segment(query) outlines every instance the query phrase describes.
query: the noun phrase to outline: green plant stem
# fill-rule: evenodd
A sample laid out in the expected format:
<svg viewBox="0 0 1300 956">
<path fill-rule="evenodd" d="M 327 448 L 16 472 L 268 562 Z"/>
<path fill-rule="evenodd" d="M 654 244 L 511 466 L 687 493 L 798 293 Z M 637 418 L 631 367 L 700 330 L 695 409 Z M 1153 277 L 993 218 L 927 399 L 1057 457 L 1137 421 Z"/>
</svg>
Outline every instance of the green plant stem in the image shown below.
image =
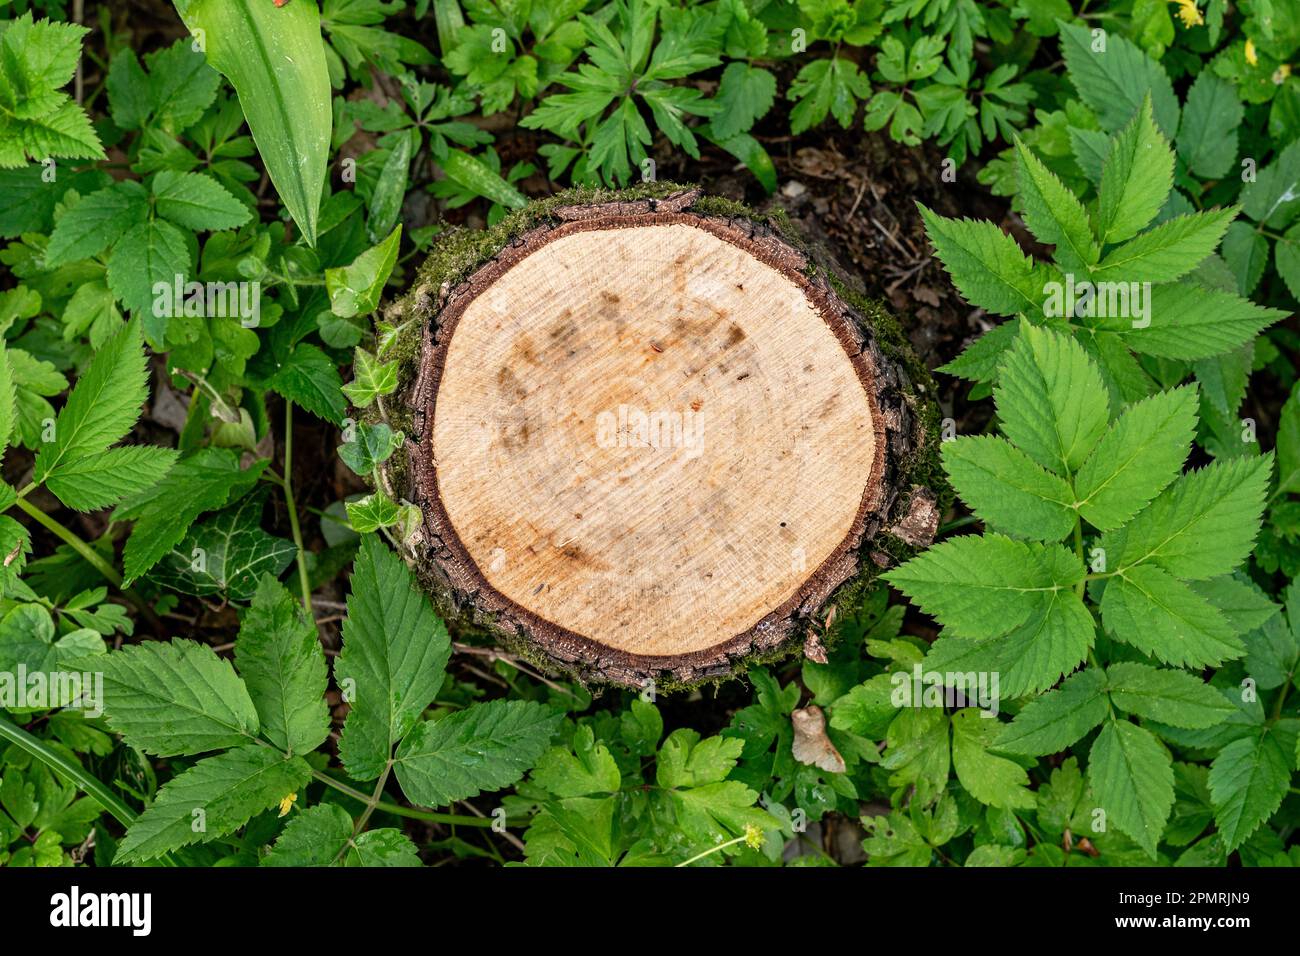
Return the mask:
<svg viewBox="0 0 1300 956">
<path fill-rule="evenodd" d="M 686 867 L 710 855 L 721 851 L 729 847 L 745 841 L 746 837 L 742 835 L 731 840 L 717 845 L 698 854 L 680 863 L 676 864 L 677 868 Z"/>
<path fill-rule="evenodd" d="M 135 822 L 137 815 L 122 799 L 113 793 L 98 779 L 90 774 L 83 768 L 23 729 L 7 720 L 0 718 L 0 737 L 8 740 L 49 766 L 76 781 L 77 785 L 123 825 L 129 827 Z"/>
<path fill-rule="evenodd" d="M 399 816 L 431 822 L 487 828 L 491 827 L 493 822 L 491 818 L 485 818 L 420 810 L 406 807 L 380 800 L 374 800 L 373 808 Z M 373 797 L 344 784 L 321 771 L 313 771 L 313 775 L 316 780 L 369 806 Z"/>
<path fill-rule="evenodd" d="M 131 602 L 148 621 L 157 635 L 165 634 L 165 627 L 150 605 L 132 589 L 124 586 L 122 577 L 117 570 L 87 543 L 72 531 L 26 499 L 25 491 L 36 486 L 30 484 L 19 495 L 15 503 L 17 507 L 72 548 Z"/>
<path fill-rule="evenodd" d="M 110 564 L 89 545 L 68 528 L 22 497 L 15 502 L 20 509 L 75 550 L 81 557 L 119 590 L 123 590 L 123 579 L 114 567 Z"/>
<path fill-rule="evenodd" d="M 308 615 L 313 615 L 310 584 L 306 563 L 304 545 L 292 485 L 292 466 L 293 402 L 285 400 L 284 460 L 284 475 L 282 481 L 291 528 L 292 537 L 296 547 L 296 560 L 303 604 Z"/>
<path fill-rule="evenodd" d="M 10 721 L 0 718 L 0 737 L 23 749 L 49 767 L 76 782 L 77 786 L 126 828 L 133 825 L 138 815 L 102 782 L 76 763 Z M 173 867 L 177 864 L 168 854 L 157 859 L 160 865 Z"/>
</svg>

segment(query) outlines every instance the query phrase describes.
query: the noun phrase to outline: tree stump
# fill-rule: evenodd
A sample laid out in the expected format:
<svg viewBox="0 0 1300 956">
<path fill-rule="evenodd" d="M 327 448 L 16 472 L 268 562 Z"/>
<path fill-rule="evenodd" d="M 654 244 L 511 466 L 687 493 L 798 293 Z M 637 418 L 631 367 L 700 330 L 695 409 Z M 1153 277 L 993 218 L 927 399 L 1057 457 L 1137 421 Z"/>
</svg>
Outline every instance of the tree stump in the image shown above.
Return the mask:
<svg viewBox="0 0 1300 956">
<path fill-rule="evenodd" d="M 406 351 L 402 413 L 407 445 L 383 479 L 423 511 L 423 525 L 404 543 L 408 558 L 452 625 L 483 630 L 531 659 L 590 682 L 667 688 L 720 677 L 793 647 L 802 636 L 813 658 L 834 598 L 933 537 L 937 521 L 934 414 L 921 395 L 929 381 L 882 310 L 853 296 L 774 225 L 741 208 L 680 187 L 653 186 L 636 191 L 559 196 L 524 210 L 488 232 L 442 239 L 395 318 L 420 336 Z"/>
</svg>

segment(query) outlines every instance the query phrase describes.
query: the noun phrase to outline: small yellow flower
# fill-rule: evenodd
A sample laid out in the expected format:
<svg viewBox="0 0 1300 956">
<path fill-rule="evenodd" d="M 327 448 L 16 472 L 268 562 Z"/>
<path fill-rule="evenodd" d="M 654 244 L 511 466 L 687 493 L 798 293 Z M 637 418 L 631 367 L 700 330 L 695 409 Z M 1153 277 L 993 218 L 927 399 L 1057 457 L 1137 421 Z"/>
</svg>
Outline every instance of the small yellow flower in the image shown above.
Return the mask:
<svg viewBox="0 0 1300 956">
<path fill-rule="evenodd" d="M 1292 69 L 1290 64 L 1282 64 L 1277 69 L 1272 76 L 1272 82 L 1276 85 L 1280 85 L 1291 75 Z"/>
<path fill-rule="evenodd" d="M 763 844 L 763 834 L 760 828 L 752 823 L 745 826 L 744 838 L 745 844 L 750 848 L 756 850 L 760 849 Z"/>
<path fill-rule="evenodd" d="M 1178 5 L 1177 15 L 1187 29 L 1204 23 L 1204 19 L 1194 0 L 1170 0 Z"/>
<path fill-rule="evenodd" d="M 1255 46 L 1252 39 L 1247 38 L 1244 51 L 1246 60 L 1249 65 L 1254 66 L 1258 65 L 1258 58 Z"/>
<path fill-rule="evenodd" d="M 279 808 L 279 817 L 283 817 L 288 814 L 296 801 L 297 797 L 296 791 L 287 795 L 280 801 Z"/>
</svg>

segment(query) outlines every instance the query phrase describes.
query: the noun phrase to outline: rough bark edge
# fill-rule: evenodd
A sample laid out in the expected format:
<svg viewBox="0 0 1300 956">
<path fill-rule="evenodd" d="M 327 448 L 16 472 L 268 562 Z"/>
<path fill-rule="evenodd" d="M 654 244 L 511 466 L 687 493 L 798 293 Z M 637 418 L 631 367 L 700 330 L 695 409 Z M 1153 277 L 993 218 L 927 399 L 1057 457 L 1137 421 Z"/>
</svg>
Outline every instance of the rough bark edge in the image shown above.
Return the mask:
<svg viewBox="0 0 1300 956">
<path fill-rule="evenodd" d="M 773 662 L 787 656 L 803 639 L 810 658 L 817 659 L 829 622 L 859 606 L 880 571 L 910 556 L 932 540 L 938 517 L 951 499 L 938 460 L 938 414 L 931 397 L 934 385 L 894 319 L 881 306 L 850 287 L 851 280 L 802 240 L 781 213 L 761 215 L 738 203 L 700 195 L 699 191 L 675 184 L 648 184 L 627 191 L 573 190 L 535 203 L 482 232 L 461 231 L 441 237 L 408 296 L 389 311 L 389 322 L 404 328 L 396 347 L 401 370 L 399 426 L 406 432 L 405 456 L 393 455 L 380 476 L 389 489 L 422 505 L 425 525 L 404 542 L 405 555 L 440 610 L 468 637 L 476 633 L 504 645 L 545 670 L 564 673 L 583 682 L 641 686 L 652 679 L 661 692 L 742 676 L 747 666 Z M 436 496 L 436 474 L 419 453 L 431 424 L 421 413 L 436 385 L 433 369 L 420 360 L 424 340 L 447 342 L 445 311 L 470 302 L 470 279 L 499 274 L 545 235 L 547 240 L 612 219 L 625 226 L 680 221 L 699 226 L 740 247 L 778 255 L 776 261 L 756 256 L 793 279 L 834 321 L 827 319 L 868 388 L 884 436 L 878 436 L 879 501 L 864 499 L 849 535 L 788 601 L 743 634 L 704 651 L 663 657 L 622 653 L 542 620 L 489 587 L 455 536 Z"/>
</svg>

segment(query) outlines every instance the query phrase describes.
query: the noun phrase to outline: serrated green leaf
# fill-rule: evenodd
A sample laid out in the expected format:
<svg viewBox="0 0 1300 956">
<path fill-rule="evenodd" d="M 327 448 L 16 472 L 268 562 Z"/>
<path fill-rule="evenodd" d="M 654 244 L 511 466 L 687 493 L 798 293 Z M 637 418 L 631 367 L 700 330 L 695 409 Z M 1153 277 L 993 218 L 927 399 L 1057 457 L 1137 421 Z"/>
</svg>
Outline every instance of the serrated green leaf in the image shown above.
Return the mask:
<svg viewBox="0 0 1300 956">
<path fill-rule="evenodd" d="M 1035 798 L 1027 788 L 1029 780 L 1024 769 L 1012 761 L 989 753 L 989 748 L 1000 727 L 996 720 L 985 718 L 979 710 L 964 707 L 952 716 L 952 754 L 953 768 L 962 786 L 980 802 L 990 806 L 1012 809 L 1025 809 L 1035 805 Z"/>
<path fill-rule="evenodd" d="M 260 862 L 263 867 L 325 867 L 329 866 L 362 867 L 421 867 L 415 845 L 399 830 L 388 828 L 367 831 L 354 836 L 354 821 L 343 808 L 332 804 L 318 804 L 295 815 L 287 824 L 271 850 Z"/>
<path fill-rule="evenodd" d="M 1245 647 L 1217 609 L 1183 582 L 1154 565 L 1137 565 L 1108 580 L 1100 605 L 1103 622 L 1113 636 L 1166 663 L 1192 667 L 1218 666 L 1243 654 Z"/>
<path fill-rule="evenodd" d="M 118 847 L 113 862 L 120 864 L 152 859 L 184 846 L 225 836 L 305 786 L 311 777 L 311 767 L 299 757 L 287 758 L 268 747 L 247 745 L 202 760 L 161 787 L 153 802 L 132 825 Z M 202 812 L 202 828 L 196 826 L 198 810 Z"/>
<path fill-rule="evenodd" d="M 1177 727 L 1202 728 L 1213 726 L 1233 714 L 1234 710 L 1215 689 L 1187 672 L 1157 668 L 1135 662 L 1121 662 L 1107 668 L 1108 691 L 1115 706 L 1134 715 Z"/>
<path fill-rule="evenodd" d="M 216 231 L 236 228 L 248 221 L 251 216 L 249 209 L 216 180 L 206 174 L 162 169 L 154 176 L 152 190 L 158 215 L 180 226 L 196 231 Z"/>
<path fill-rule="evenodd" d="M 121 734 L 131 746 L 158 756 L 191 755 L 251 742 L 259 728 L 258 715 L 245 686 L 228 661 L 219 658 L 209 646 L 183 639 L 124 646 L 121 650 L 87 660 L 64 663 L 104 672 L 104 699 L 102 703 L 110 728 Z"/>
<path fill-rule="evenodd" d="M 557 728 L 562 716 L 537 702 L 496 700 L 477 704 L 434 721 L 420 721 L 401 743 L 394 761 L 395 772 L 405 795 L 417 805 L 437 807 L 513 784 L 538 760 Z"/>
<path fill-rule="evenodd" d="M 1236 206 L 1174 217 L 1167 220 L 1110 251 L 1092 273 L 1094 281 L 1159 283 L 1172 281 L 1183 277 L 1215 250 L 1238 211 Z"/>
<path fill-rule="evenodd" d="M 1125 720 L 1111 720 L 1103 728 L 1092 747 L 1089 756 L 1088 779 L 1098 804 L 1107 814 L 1107 823 L 1135 840 L 1153 858 L 1174 801 L 1172 762 L 1168 754 L 1149 731 Z"/>
<path fill-rule="evenodd" d="M 347 600 L 348 616 L 343 626 L 343 648 L 335 664 L 335 677 L 351 706 L 339 742 L 339 755 L 352 778 L 361 781 L 377 779 L 388 762 L 393 745 L 407 735 L 440 690 L 451 648 L 447 630 L 415 583 L 409 568 L 374 535 L 363 537 L 352 579 L 352 589 Z"/>
<path fill-rule="evenodd" d="M 1177 137 L 1177 150 L 1190 170 L 1202 179 L 1213 180 L 1227 176 L 1231 171 L 1237 155 L 1237 132 L 1244 115 L 1243 104 L 1232 84 L 1209 70 L 1202 70 L 1189 88 Z"/>
<path fill-rule="evenodd" d="M 1179 386 L 1129 406 L 1110 427 L 1078 472 L 1074 484 L 1080 514 L 1099 530 L 1110 530 L 1129 520 L 1177 477 L 1190 451 L 1197 421 L 1197 394 L 1193 388 Z"/>
<path fill-rule="evenodd" d="M 96 355 L 73 389 L 55 421 L 53 442 L 39 450 L 34 467 L 33 481 L 39 484 L 60 473 L 62 468 L 88 456 L 99 454 L 126 434 L 138 418 L 147 394 L 146 362 L 138 323 L 131 323 L 121 329 Z"/>
<path fill-rule="evenodd" d="M 1209 781 L 1215 813 L 1215 820 L 1228 852 L 1232 852 L 1244 842 L 1277 810 L 1288 791 L 1295 762 L 1296 736 L 1282 732 L 1277 728 L 1269 728 L 1229 743 L 1218 754 L 1211 765 Z"/>
<path fill-rule="evenodd" d="M 1055 254 L 1058 262 L 1069 269 L 1084 269 L 1097 263 L 1099 252 L 1087 213 L 1075 195 L 1017 138 L 1015 145 L 1020 192 L 1019 197 L 1023 205 L 1026 225 L 1041 242 L 1056 247 Z"/>
<path fill-rule="evenodd" d="M 1009 725 L 1004 726 L 993 742 L 994 749 L 1010 753 L 1036 756 L 1055 753 L 1071 746 L 1106 718 L 1108 711 L 1106 700 L 1106 677 L 1099 668 L 1088 667 L 1067 678 L 1057 689 L 1047 692 L 1025 706 Z"/>
<path fill-rule="evenodd" d="M 325 658 L 314 625 L 286 589 L 270 575 L 262 575 L 252 602 L 243 616 L 235 647 L 236 663 L 260 718 L 262 732 L 274 745 L 290 754 L 311 752 L 329 736 L 330 720 L 324 697 L 327 685 Z"/>
<path fill-rule="evenodd" d="M 972 511 L 991 529 L 1019 537 L 1048 541 L 1060 540 L 1070 533 L 1075 521 L 1074 495 L 1068 483 L 1045 469 L 1009 442 L 992 436 L 961 437 L 942 445 L 943 463 L 955 490 Z"/>
<path fill-rule="evenodd" d="M 1014 239 L 991 222 L 945 218 L 918 203 L 931 242 L 955 285 L 969 303 L 1000 315 L 1013 315 L 1019 312 L 1037 312 L 1044 297 L 1042 279 L 1036 272 L 1033 261 L 1024 253 Z"/>
<path fill-rule="evenodd" d="M 1219 355 L 1241 346 L 1252 339 L 1262 330 L 1287 316 L 1282 310 L 1265 308 L 1232 293 L 1184 282 L 1153 287 L 1151 291 L 1149 324 L 1144 326 L 1128 319 L 1110 324 L 1130 348 L 1139 353 L 1169 359 L 1197 360 Z"/>
<path fill-rule="evenodd" d="M 1105 431 L 1109 416 L 1107 393 L 1096 364 L 1072 337 L 1023 322 L 1016 340 L 1005 355 L 994 394 L 1002 429 L 1009 439 L 1042 466 L 1063 476 L 1078 468 Z"/>
<path fill-rule="evenodd" d="M 150 488 L 165 477 L 177 459 L 177 453 L 172 449 L 139 445 L 111 449 L 65 460 L 45 480 L 46 488 L 67 506 L 77 511 L 92 511 L 114 505 L 128 496 L 138 494 Z"/>
<path fill-rule="evenodd" d="M 1152 118 L 1151 103 L 1148 97 L 1132 121 L 1112 138 L 1102 175 L 1097 212 L 1098 233 L 1103 244 L 1121 242 L 1132 237 L 1149 224 L 1166 201 L 1172 182 L 1174 155 Z"/>
</svg>

